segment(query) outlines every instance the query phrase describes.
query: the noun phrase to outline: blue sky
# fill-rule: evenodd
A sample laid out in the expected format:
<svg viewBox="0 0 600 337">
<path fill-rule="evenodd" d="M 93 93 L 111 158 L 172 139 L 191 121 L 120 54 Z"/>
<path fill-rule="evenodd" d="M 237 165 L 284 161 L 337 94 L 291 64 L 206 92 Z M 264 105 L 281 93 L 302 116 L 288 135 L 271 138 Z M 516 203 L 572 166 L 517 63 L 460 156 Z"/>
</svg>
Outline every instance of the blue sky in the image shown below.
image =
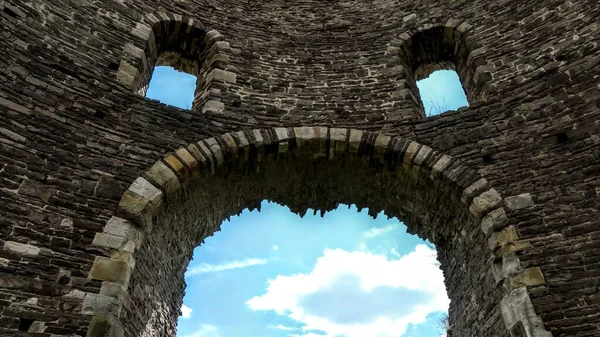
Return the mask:
<svg viewBox="0 0 600 337">
<path fill-rule="evenodd" d="M 417 82 L 417 87 L 419 88 L 421 99 L 425 108 L 426 116 L 430 116 L 442 113 L 448 110 L 455 110 L 463 106 L 468 106 L 467 98 L 461 84 L 457 73 L 452 70 L 442 70 L 431 73 L 428 77 Z"/>
<path fill-rule="evenodd" d="M 342 206 L 322 217 L 309 213 L 303 218 L 291 213 L 287 207 L 264 201 L 260 211 L 247 211 L 223 223 L 220 231 L 196 249 L 186 273 L 187 290 L 178 324 L 177 337 L 435 337 L 443 336 L 437 324 L 445 314 L 449 303 L 433 245 L 407 233 L 406 228 L 398 219 L 389 219 L 381 214 L 374 220 L 364 210 L 359 213 L 355 207 Z M 156 67 L 146 97 L 184 108 L 191 107 L 196 78 L 167 67 Z M 426 110 L 429 102 L 441 102 L 450 110 L 467 104 L 455 71 L 441 71 L 418 83 Z"/>
</svg>

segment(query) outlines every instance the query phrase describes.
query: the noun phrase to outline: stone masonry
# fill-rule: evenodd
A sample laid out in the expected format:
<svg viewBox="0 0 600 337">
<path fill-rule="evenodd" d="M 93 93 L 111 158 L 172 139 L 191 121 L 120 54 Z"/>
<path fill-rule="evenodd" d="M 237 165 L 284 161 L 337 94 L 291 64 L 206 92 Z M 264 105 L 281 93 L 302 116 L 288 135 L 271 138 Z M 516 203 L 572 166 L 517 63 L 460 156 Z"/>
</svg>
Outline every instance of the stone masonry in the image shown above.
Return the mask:
<svg viewBox="0 0 600 337">
<path fill-rule="evenodd" d="M 324 212 L 346 203 L 400 218 L 412 232 L 435 243 L 451 301 L 448 336 L 521 337 L 600 337 L 600 6 L 596 0 L 548 1 L 254 0 L 105 0 L 0 0 L 0 336 L 39 337 L 174 337 L 185 286 L 183 275 L 194 248 L 218 230 L 223 220 L 266 199 L 282 203 L 301 215 L 310 208 Z M 425 118 L 416 82 L 438 69 L 456 69 L 471 106 Z M 169 65 L 198 77 L 192 110 L 177 109 L 143 97 L 155 66 Z"/>
</svg>

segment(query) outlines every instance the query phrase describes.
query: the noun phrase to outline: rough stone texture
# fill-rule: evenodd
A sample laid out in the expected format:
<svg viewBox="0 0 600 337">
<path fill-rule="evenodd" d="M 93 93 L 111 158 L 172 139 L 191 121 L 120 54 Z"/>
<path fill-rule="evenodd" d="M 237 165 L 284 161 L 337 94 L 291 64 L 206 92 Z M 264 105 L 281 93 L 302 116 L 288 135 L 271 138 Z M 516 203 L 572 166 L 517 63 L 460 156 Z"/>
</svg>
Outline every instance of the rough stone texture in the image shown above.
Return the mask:
<svg viewBox="0 0 600 337">
<path fill-rule="evenodd" d="M 598 1 L 317 1 L 171 1 L 33 1 L 1 0 L 0 9 L 0 331 L 1 336 L 173 336 L 184 288 L 183 273 L 194 247 L 216 231 L 223 219 L 266 198 L 284 203 L 297 212 L 333 209 L 339 203 L 351 203 L 400 217 L 412 231 L 436 243 L 451 302 L 449 336 L 600 336 L 600 208 L 600 44 Z M 415 80 L 439 68 L 457 69 L 471 106 L 425 119 Z M 155 65 L 168 64 L 199 76 L 192 110 L 177 109 L 142 97 Z M 34 321 L 27 331 L 19 331 L 22 321 Z"/>
</svg>

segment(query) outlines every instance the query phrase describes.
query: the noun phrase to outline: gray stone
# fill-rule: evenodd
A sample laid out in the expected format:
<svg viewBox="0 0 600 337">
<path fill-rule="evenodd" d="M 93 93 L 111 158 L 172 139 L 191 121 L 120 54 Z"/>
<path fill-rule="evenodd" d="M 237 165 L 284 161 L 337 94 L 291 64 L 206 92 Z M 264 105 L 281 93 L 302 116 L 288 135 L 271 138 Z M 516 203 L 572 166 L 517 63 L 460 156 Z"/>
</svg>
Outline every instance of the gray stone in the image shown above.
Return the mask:
<svg viewBox="0 0 600 337">
<path fill-rule="evenodd" d="M 530 193 L 526 193 L 524 194 L 507 197 L 505 199 L 508 208 L 512 210 L 518 210 L 530 207 L 534 205 L 534 202 L 532 198 Z"/>
</svg>

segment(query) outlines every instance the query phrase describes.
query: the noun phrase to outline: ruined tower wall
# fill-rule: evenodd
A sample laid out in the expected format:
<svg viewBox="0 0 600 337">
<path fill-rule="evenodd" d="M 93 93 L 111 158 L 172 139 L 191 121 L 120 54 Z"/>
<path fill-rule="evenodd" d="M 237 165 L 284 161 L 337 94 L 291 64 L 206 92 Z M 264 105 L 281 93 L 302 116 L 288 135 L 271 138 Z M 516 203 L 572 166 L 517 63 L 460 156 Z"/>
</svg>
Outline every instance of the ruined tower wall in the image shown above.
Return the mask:
<svg viewBox="0 0 600 337">
<path fill-rule="evenodd" d="M 88 276 L 96 258 L 110 253 L 91 244 L 114 213 L 126 187 L 168 151 L 205 138 L 234 131 L 282 126 L 331 126 L 370 130 L 415 141 L 452 156 L 487 180 L 506 199 L 507 225 L 515 227 L 519 240 L 530 244 L 516 253 L 522 269 L 540 268 L 544 280 L 514 279 L 524 285 L 548 332 L 555 336 L 594 336 L 600 334 L 598 310 L 599 170 L 600 50 L 599 8 L 595 1 L 406 2 L 402 1 L 299 1 L 291 5 L 284 1 L 152 1 L 58 2 L 5 0 L 0 2 L 0 231 L 0 334 L 12 336 L 86 336 L 93 311 L 84 303 L 86 294 L 99 294 L 102 281 Z M 142 72 L 148 41 L 147 29 L 158 13 L 167 13 L 168 22 L 181 22 L 180 15 L 199 21 L 215 50 L 203 69 L 213 78 L 204 91 L 205 99 L 191 111 L 165 106 L 133 93 L 129 64 Z M 449 56 L 454 61 L 470 99 L 471 107 L 424 119 L 413 81 L 427 70 L 448 65 Z M 439 35 L 448 33 L 456 54 L 448 56 Z M 480 303 L 483 312 L 501 311 L 501 303 Z M 495 335 L 504 336 L 508 331 L 490 323 Z M 490 266 L 507 260 L 502 250 Z M 509 320 L 513 333 L 519 335 L 519 325 Z M 30 320 L 29 333 L 18 330 Z M 506 243 L 508 252 L 516 246 Z"/>
</svg>

